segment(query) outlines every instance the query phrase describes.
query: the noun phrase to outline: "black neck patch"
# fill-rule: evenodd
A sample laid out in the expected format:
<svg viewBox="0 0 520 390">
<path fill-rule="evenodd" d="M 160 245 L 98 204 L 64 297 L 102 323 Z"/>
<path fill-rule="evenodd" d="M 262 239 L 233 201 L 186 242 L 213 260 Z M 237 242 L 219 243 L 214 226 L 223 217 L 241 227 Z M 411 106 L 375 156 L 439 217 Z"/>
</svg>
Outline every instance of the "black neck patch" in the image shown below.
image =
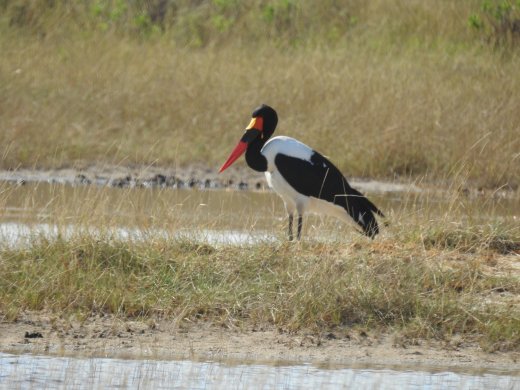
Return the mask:
<svg viewBox="0 0 520 390">
<path fill-rule="evenodd" d="M 263 172 L 267 171 L 268 164 L 266 159 L 260 152 L 267 140 L 259 137 L 250 143 L 249 144 L 245 156 L 246 161 L 249 167 L 254 170 L 259 172 Z"/>
</svg>

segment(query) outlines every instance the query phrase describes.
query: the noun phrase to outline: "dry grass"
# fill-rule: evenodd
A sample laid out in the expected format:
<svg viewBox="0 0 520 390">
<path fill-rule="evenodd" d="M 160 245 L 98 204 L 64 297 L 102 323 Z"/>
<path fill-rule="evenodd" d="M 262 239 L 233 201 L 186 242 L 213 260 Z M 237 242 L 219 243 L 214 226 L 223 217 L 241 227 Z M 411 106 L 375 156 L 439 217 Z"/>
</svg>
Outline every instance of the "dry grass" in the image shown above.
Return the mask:
<svg viewBox="0 0 520 390">
<path fill-rule="evenodd" d="M 30 247 L 23 250 L 2 250 L 0 254 L 0 311 L 11 320 L 22 310 L 46 310 L 57 313 L 76 313 L 87 316 L 97 313 L 112 313 L 125 317 L 169 317 L 193 321 L 200 320 L 230 326 L 273 324 L 287 330 L 309 329 L 319 331 L 334 328 L 364 327 L 386 330 L 398 330 L 410 340 L 421 338 L 449 339 L 455 333 L 468 340 L 478 340 L 488 349 L 516 349 L 520 344 L 518 302 L 520 283 L 508 258 L 492 250 L 479 251 L 477 255 L 468 253 L 462 248 L 446 249 L 435 247 L 428 249 L 415 244 L 385 240 L 374 243 L 354 243 L 350 245 L 306 244 L 298 246 L 283 244 L 262 244 L 247 248 L 229 247 L 216 247 L 189 241 L 156 240 L 139 243 L 132 243 L 86 236 L 79 236 L 69 240 L 35 239 Z"/>
<path fill-rule="evenodd" d="M 303 243 L 286 243 L 284 238 L 285 220 L 275 221 L 284 214 L 281 208 L 273 208 L 267 225 L 259 219 L 258 207 L 269 214 L 270 199 L 261 199 L 259 194 L 231 192 L 225 202 L 221 192 L 130 190 L 88 187 L 42 186 L 31 191 L 30 186 L 14 187 L 3 184 L 0 188 L 2 210 L 23 208 L 36 214 L 41 222 L 56 223 L 62 234 L 54 237 L 34 234 L 24 246 L 0 247 L 0 316 L 13 321 L 23 310 L 39 310 L 84 318 L 97 313 L 108 313 L 123 317 L 174 318 L 181 326 L 184 321 L 204 321 L 230 327 L 260 325 L 273 325 L 288 331 L 300 330 L 322 332 L 329 329 L 347 330 L 353 327 L 395 332 L 403 343 L 432 338 L 449 341 L 454 335 L 468 341 L 478 341 L 487 350 L 517 350 L 520 343 L 519 305 L 520 287 L 518 256 L 520 252 L 520 232 L 514 208 L 504 216 L 489 202 L 475 201 L 454 193 L 448 203 L 437 204 L 439 197 L 413 194 L 404 195 L 401 203 L 381 204 L 392 223 L 375 242 L 356 234 L 353 229 L 331 221 L 307 218 Z M 245 231 L 266 230 L 281 240 L 241 245 L 216 245 L 176 235 L 181 229 L 228 229 L 237 224 Z M 110 227 L 125 224 L 142 227 L 147 234 L 138 239 L 125 239 L 111 233 Z M 178 208 L 172 195 L 184 197 L 184 209 Z M 229 217 L 231 209 L 240 211 L 240 221 Z M 314 238 L 324 231 L 337 239 Z M 65 230 L 71 223 L 77 227 L 76 233 Z M 211 205 L 210 210 L 199 207 L 202 201 Z M 156 228 L 165 228 L 166 235 L 156 234 Z M 88 232 L 84 227 L 97 227 L 101 230 Z"/>
<path fill-rule="evenodd" d="M 251 19 L 256 6 L 239 8 L 231 28 L 218 34 L 213 25 L 201 26 L 201 47 L 194 47 L 192 38 L 198 34 L 177 24 L 165 26 L 165 31 L 144 38 L 124 29 L 122 22 L 102 31 L 97 24 L 56 24 L 50 15 L 30 24 L 45 29 L 44 37 L 36 38 L 34 30 L 2 26 L 0 65 L 0 164 L 1 168 L 72 166 L 106 161 L 118 164 L 186 165 L 196 161 L 217 168 L 241 134 L 253 107 L 265 101 L 278 109 L 280 120 L 278 133 L 297 137 L 330 157 L 347 175 L 389 178 L 400 176 L 451 180 L 463 168 L 473 186 L 517 188 L 520 182 L 520 116 L 518 108 L 520 81 L 517 70 L 518 51 L 485 48 L 467 29 L 467 15 L 479 7 L 477 1 L 431 3 L 394 1 L 350 2 L 348 15 L 339 16 L 338 12 L 316 12 L 310 3 L 282 23 L 272 22 L 273 30 L 262 28 L 263 18 Z M 186 8 L 177 23 L 186 23 L 191 14 L 208 21 L 214 13 L 226 15 L 232 10 L 209 8 Z M 352 21 L 347 28 L 338 22 L 343 18 Z"/>
</svg>

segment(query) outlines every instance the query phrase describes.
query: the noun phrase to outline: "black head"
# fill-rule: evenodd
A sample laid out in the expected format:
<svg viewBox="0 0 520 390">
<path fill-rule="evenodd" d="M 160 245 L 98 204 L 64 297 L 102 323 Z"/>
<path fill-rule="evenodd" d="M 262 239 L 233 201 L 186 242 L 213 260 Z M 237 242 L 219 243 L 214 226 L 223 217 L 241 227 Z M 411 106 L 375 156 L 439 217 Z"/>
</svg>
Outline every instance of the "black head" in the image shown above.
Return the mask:
<svg viewBox="0 0 520 390">
<path fill-rule="evenodd" d="M 226 161 L 219 170 L 219 173 L 224 171 L 226 169 L 248 149 L 249 156 L 260 154 L 260 149 L 271 136 L 275 130 L 278 120 L 277 112 L 269 106 L 262 104 L 253 111 L 252 118 L 241 139 Z M 262 168 L 255 168 L 253 169 L 262 170 L 265 164 L 265 170 L 267 166 L 267 161 L 263 157 L 262 164 Z"/>
<path fill-rule="evenodd" d="M 278 117 L 276 111 L 271 107 L 265 104 L 262 104 L 253 110 L 252 114 L 252 118 L 262 118 L 263 128 L 258 130 L 263 130 L 263 138 L 268 139 L 273 133 L 277 125 Z"/>
</svg>

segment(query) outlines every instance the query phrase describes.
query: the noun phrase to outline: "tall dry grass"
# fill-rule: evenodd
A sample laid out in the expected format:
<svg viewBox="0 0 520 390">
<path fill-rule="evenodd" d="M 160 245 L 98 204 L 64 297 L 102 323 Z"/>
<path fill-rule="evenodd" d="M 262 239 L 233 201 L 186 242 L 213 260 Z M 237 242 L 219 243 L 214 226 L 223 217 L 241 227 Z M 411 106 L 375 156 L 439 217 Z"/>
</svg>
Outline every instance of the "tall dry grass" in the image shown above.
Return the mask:
<svg viewBox="0 0 520 390">
<path fill-rule="evenodd" d="M 44 310 L 53 314 L 77 314 L 84 318 L 97 313 L 109 313 L 128 318 L 168 317 L 180 323 L 202 321 L 229 327 L 272 325 L 288 330 L 310 330 L 319 333 L 329 329 L 346 332 L 357 327 L 386 332 L 393 331 L 402 336 L 405 344 L 418 339 L 450 340 L 455 334 L 467 341 L 477 341 L 488 350 L 517 350 L 520 337 L 517 299 L 520 289 L 519 279 L 509 272 L 507 262 L 493 249 L 477 256 L 456 245 L 447 250 L 440 245 L 427 248 L 385 240 L 361 245 L 355 241 L 351 245 L 314 243 L 301 245 L 275 244 L 261 244 L 245 249 L 231 246 L 216 247 L 187 240 L 156 240 L 144 242 L 130 242 L 83 235 L 68 240 L 61 237 L 55 240 L 36 239 L 24 250 L 2 249 L 0 253 L 0 312 L 5 320 L 13 320 L 24 310 Z"/>
<path fill-rule="evenodd" d="M 124 18 L 106 26 L 82 8 L 62 6 L 61 12 L 77 24 L 55 19 L 59 13 L 44 14 L 26 29 L 2 19 L 0 70 L 0 166 L 7 170 L 21 166 L 48 167 L 79 165 L 100 162 L 130 164 L 185 165 L 196 161 L 217 168 L 239 137 L 253 107 L 266 102 L 278 110 L 280 118 L 278 133 L 297 137 L 330 157 L 348 176 L 395 177 L 428 177 L 448 180 L 463 166 L 471 183 L 477 186 L 517 188 L 520 181 L 520 135 L 518 52 L 513 49 L 494 49 L 483 46 L 480 39 L 473 36 L 467 25 L 467 15 L 479 9 L 477 1 L 410 2 L 396 1 L 343 2 L 336 9 L 304 2 L 301 7 L 280 9 L 282 2 L 241 4 L 235 11 L 224 5 L 230 2 L 203 3 L 199 8 L 187 1 L 178 11 L 178 18 L 163 30 L 143 36 L 124 29 L 134 23 Z M 226 30 L 218 31 L 214 17 L 222 14 L 234 21 Z M 201 29 L 201 43 L 192 43 Z M 275 7 L 270 21 L 268 6 Z"/>
<path fill-rule="evenodd" d="M 517 259 L 520 252 L 520 229 L 518 225 L 518 209 L 510 198 L 494 204 L 493 197 L 472 199 L 455 189 L 441 197 L 437 193 L 403 194 L 400 202 L 378 200 L 378 205 L 387 213 L 391 224 L 373 241 L 355 232 L 353 228 L 329 219 L 306 218 L 303 242 L 286 243 L 284 211 L 274 195 L 259 193 L 100 188 L 94 186 L 76 187 L 43 184 L 19 186 L 0 182 L 0 220 L 29 224 L 36 222 L 56 226 L 56 234 L 41 234 L 36 225 L 28 239 L 15 245 L 0 245 L 0 318 L 12 322 L 25 310 L 45 311 L 48 315 L 85 318 L 102 312 L 128 318 L 172 318 L 176 323 L 203 321 L 228 327 L 275 326 L 289 331 L 304 330 L 321 334 L 326 330 L 348 333 L 353 327 L 396 334 L 399 343 L 413 343 L 420 339 L 450 340 L 455 335 L 466 341 L 477 341 L 488 350 L 517 350 L 520 340 L 517 303 L 520 290 Z M 238 229 L 253 235 L 267 232 L 269 239 L 238 245 L 210 243 L 193 233 L 208 229 L 228 231 Z M 140 229 L 141 235 L 120 235 L 113 233 L 120 227 Z M 21 218 L 11 215 L 23 211 Z"/>
</svg>

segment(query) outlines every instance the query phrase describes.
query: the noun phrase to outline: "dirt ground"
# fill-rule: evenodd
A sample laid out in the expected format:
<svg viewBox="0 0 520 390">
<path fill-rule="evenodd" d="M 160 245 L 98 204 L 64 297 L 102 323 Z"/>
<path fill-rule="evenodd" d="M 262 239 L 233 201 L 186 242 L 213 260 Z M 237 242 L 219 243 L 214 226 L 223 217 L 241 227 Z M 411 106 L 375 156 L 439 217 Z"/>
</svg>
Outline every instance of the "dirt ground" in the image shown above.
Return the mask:
<svg viewBox="0 0 520 390">
<path fill-rule="evenodd" d="M 210 167 L 199 164 L 191 164 L 190 166 L 169 168 L 149 166 L 136 166 L 100 165 L 93 164 L 81 167 L 41 170 L 29 169 L 7 170 L 0 170 L 0 181 L 22 184 L 33 182 L 45 182 L 78 185 L 95 185 L 126 188 L 142 187 L 147 188 L 182 188 L 215 189 L 267 190 L 267 184 L 264 174 L 255 172 L 247 167 L 238 165 L 232 167 L 222 174 L 218 174 L 218 167 Z M 412 183 L 383 182 L 373 180 L 353 179 L 349 182 L 359 190 L 369 192 L 419 192 L 419 188 Z"/>
<path fill-rule="evenodd" d="M 41 313 L 24 313 L 16 322 L 0 321 L 0 351 L 14 353 L 25 353 L 132 358 L 211 360 L 234 362 L 252 362 L 272 364 L 307 362 L 326 366 L 345 365 L 376 365 L 402 367 L 412 367 L 475 369 L 520 370 L 520 352 L 503 352 L 486 353 L 476 345 L 466 344 L 454 338 L 448 343 L 421 341 L 412 346 L 406 346 L 393 334 L 368 334 L 362 331 L 349 331 L 327 332 L 321 335 L 301 333 L 291 334 L 275 329 L 252 328 L 244 329 L 232 329 L 201 323 L 189 324 L 166 320 L 129 321 L 109 316 L 92 317 L 80 322 Z"/>
</svg>

